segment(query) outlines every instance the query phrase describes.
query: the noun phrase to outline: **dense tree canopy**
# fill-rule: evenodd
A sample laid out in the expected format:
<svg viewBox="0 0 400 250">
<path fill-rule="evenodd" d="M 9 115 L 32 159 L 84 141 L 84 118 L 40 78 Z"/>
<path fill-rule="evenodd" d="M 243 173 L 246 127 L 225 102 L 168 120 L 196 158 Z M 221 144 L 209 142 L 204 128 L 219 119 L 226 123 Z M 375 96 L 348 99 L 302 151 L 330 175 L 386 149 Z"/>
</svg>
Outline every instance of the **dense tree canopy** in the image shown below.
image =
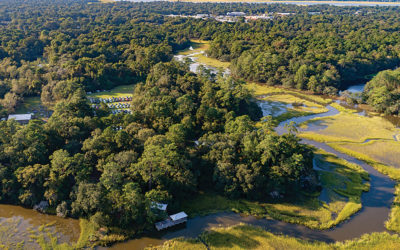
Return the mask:
<svg viewBox="0 0 400 250">
<path fill-rule="evenodd" d="M 383 112 L 387 114 L 391 114 L 400 115 L 400 70 L 389 70 L 383 71 L 377 74 L 372 80 L 368 82 L 363 93 L 367 103 L 371 105 L 376 111 Z"/>
<path fill-rule="evenodd" d="M 0 201 L 24 205 L 30 207 L 43 200 L 49 201 L 52 210 L 63 216 L 92 217 L 101 225 L 125 228 L 141 231 L 153 223 L 159 216 L 151 207 L 152 202 L 168 202 L 172 210 L 179 207 L 180 202 L 206 189 L 231 197 L 261 200 L 269 199 L 277 193 L 287 197 L 295 190 L 313 188 L 312 149 L 302 144 L 294 134 L 276 135 L 268 118 L 257 124 L 263 114 L 239 78 L 303 89 L 309 89 L 319 93 L 333 93 L 353 79 L 357 80 L 379 70 L 393 67 L 399 63 L 399 13 L 394 8 L 382 8 L 370 13 L 371 8 L 365 8 L 361 15 L 355 15 L 355 8 L 333 8 L 325 6 L 296 6 L 236 4 L 148 3 L 125 3 L 103 4 L 84 1 L 56 0 L 6 1 L 0 3 L 0 116 L 15 109 L 26 96 L 40 95 L 43 104 L 53 108 L 55 113 L 45 122 L 33 119 L 28 125 L 21 125 L 12 120 L 0 122 Z M 211 40 L 209 56 L 232 61 L 232 76 L 212 76 L 204 71 L 197 74 L 190 72 L 187 65 L 170 59 L 177 50 L 188 47 L 190 37 Z M 112 114 L 105 106 L 94 112 L 87 99 L 86 92 L 113 87 L 124 84 L 135 84 L 131 106 L 131 114 Z M 250 14 L 291 11 L 297 15 L 256 21 L 229 23 L 189 18 L 170 18 L 166 14 L 192 14 L 206 11 L 213 14 L 222 14 L 234 10 L 245 11 Z M 394 94 L 398 87 L 391 79 L 398 75 L 389 73 L 382 73 L 368 85 L 372 92 L 384 74 L 392 77 L 384 84 L 388 90 L 377 90 Z M 367 99 L 372 105 L 383 103 L 371 92 Z M 319 15 L 310 15 L 309 11 L 321 11 Z M 397 104 L 382 100 L 389 107 Z M 385 22 L 377 22 L 377 17 L 384 18 Z"/>
</svg>

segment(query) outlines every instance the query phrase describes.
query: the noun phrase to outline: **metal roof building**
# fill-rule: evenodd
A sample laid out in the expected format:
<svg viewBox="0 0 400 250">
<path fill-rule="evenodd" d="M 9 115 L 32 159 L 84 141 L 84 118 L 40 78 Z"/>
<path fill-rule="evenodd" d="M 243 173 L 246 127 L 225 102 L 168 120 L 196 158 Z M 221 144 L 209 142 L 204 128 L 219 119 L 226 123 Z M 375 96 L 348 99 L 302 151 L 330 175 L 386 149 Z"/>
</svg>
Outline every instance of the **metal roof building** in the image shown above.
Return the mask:
<svg viewBox="0 0 400 250">
<path fill-rule="evenodd" d="M 8 116 L 8 120 L 14 119 L 16 121 L 22 124 L 27 124 L 32 118 L 32 114 L 12 114 Z"/>
</svg>

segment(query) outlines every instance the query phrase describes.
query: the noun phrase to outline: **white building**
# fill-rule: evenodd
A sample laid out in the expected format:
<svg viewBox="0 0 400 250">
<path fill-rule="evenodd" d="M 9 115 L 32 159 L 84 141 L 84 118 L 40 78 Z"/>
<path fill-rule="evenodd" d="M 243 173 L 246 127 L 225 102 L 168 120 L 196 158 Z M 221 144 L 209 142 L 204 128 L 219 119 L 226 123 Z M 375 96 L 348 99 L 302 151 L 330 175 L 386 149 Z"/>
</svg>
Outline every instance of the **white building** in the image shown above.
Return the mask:
<svg viewBox="0 0 400 250">
<path fill-rule="evenodd" d="M 32 114 L 12 114 L 8 116 L 8 120 L 14 119 L 16 121 L 22 124 L 27 124 L 32 118 Z"/>
</svg>

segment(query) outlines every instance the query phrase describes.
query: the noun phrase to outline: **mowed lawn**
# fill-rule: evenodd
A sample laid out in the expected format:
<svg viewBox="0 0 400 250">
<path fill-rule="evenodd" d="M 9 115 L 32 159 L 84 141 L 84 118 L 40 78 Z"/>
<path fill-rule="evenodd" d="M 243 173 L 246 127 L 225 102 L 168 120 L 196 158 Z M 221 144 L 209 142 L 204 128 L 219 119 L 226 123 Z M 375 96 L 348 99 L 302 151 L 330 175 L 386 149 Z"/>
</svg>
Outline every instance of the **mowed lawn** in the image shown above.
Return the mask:
<svg viewBox="0 0 400 250">
<path fill-rule="evenodd" d="M 136 84 L 132 84 L 130 85 L 125 85 L 119 86 L 107 91 L 96 93 L 89 94 L 86 96 L 91 97 L 102 98 L 119 97 L 132 96 L 135 85 Z"/>
</svg>

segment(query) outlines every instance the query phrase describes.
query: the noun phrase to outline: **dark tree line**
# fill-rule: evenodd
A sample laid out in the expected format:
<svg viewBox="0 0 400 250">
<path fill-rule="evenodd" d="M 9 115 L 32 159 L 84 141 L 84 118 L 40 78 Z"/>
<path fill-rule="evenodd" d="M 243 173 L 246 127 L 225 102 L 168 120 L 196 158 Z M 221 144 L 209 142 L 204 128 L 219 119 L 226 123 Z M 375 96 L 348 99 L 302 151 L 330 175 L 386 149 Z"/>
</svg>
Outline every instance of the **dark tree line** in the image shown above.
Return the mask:
<svg viewBox="0 0 400 250">
<path fill-rule="evenodd" d="M 400 115 L 400 70 L 398 69 L 396 70 L 388 70 L 380 72 L 370 81 L 366 85 L 363 93 L 363 97 L 367 104 L 371 105 L 376 111 L 381 112 L 388 114 L 395 115 Z"/>
</svg>

